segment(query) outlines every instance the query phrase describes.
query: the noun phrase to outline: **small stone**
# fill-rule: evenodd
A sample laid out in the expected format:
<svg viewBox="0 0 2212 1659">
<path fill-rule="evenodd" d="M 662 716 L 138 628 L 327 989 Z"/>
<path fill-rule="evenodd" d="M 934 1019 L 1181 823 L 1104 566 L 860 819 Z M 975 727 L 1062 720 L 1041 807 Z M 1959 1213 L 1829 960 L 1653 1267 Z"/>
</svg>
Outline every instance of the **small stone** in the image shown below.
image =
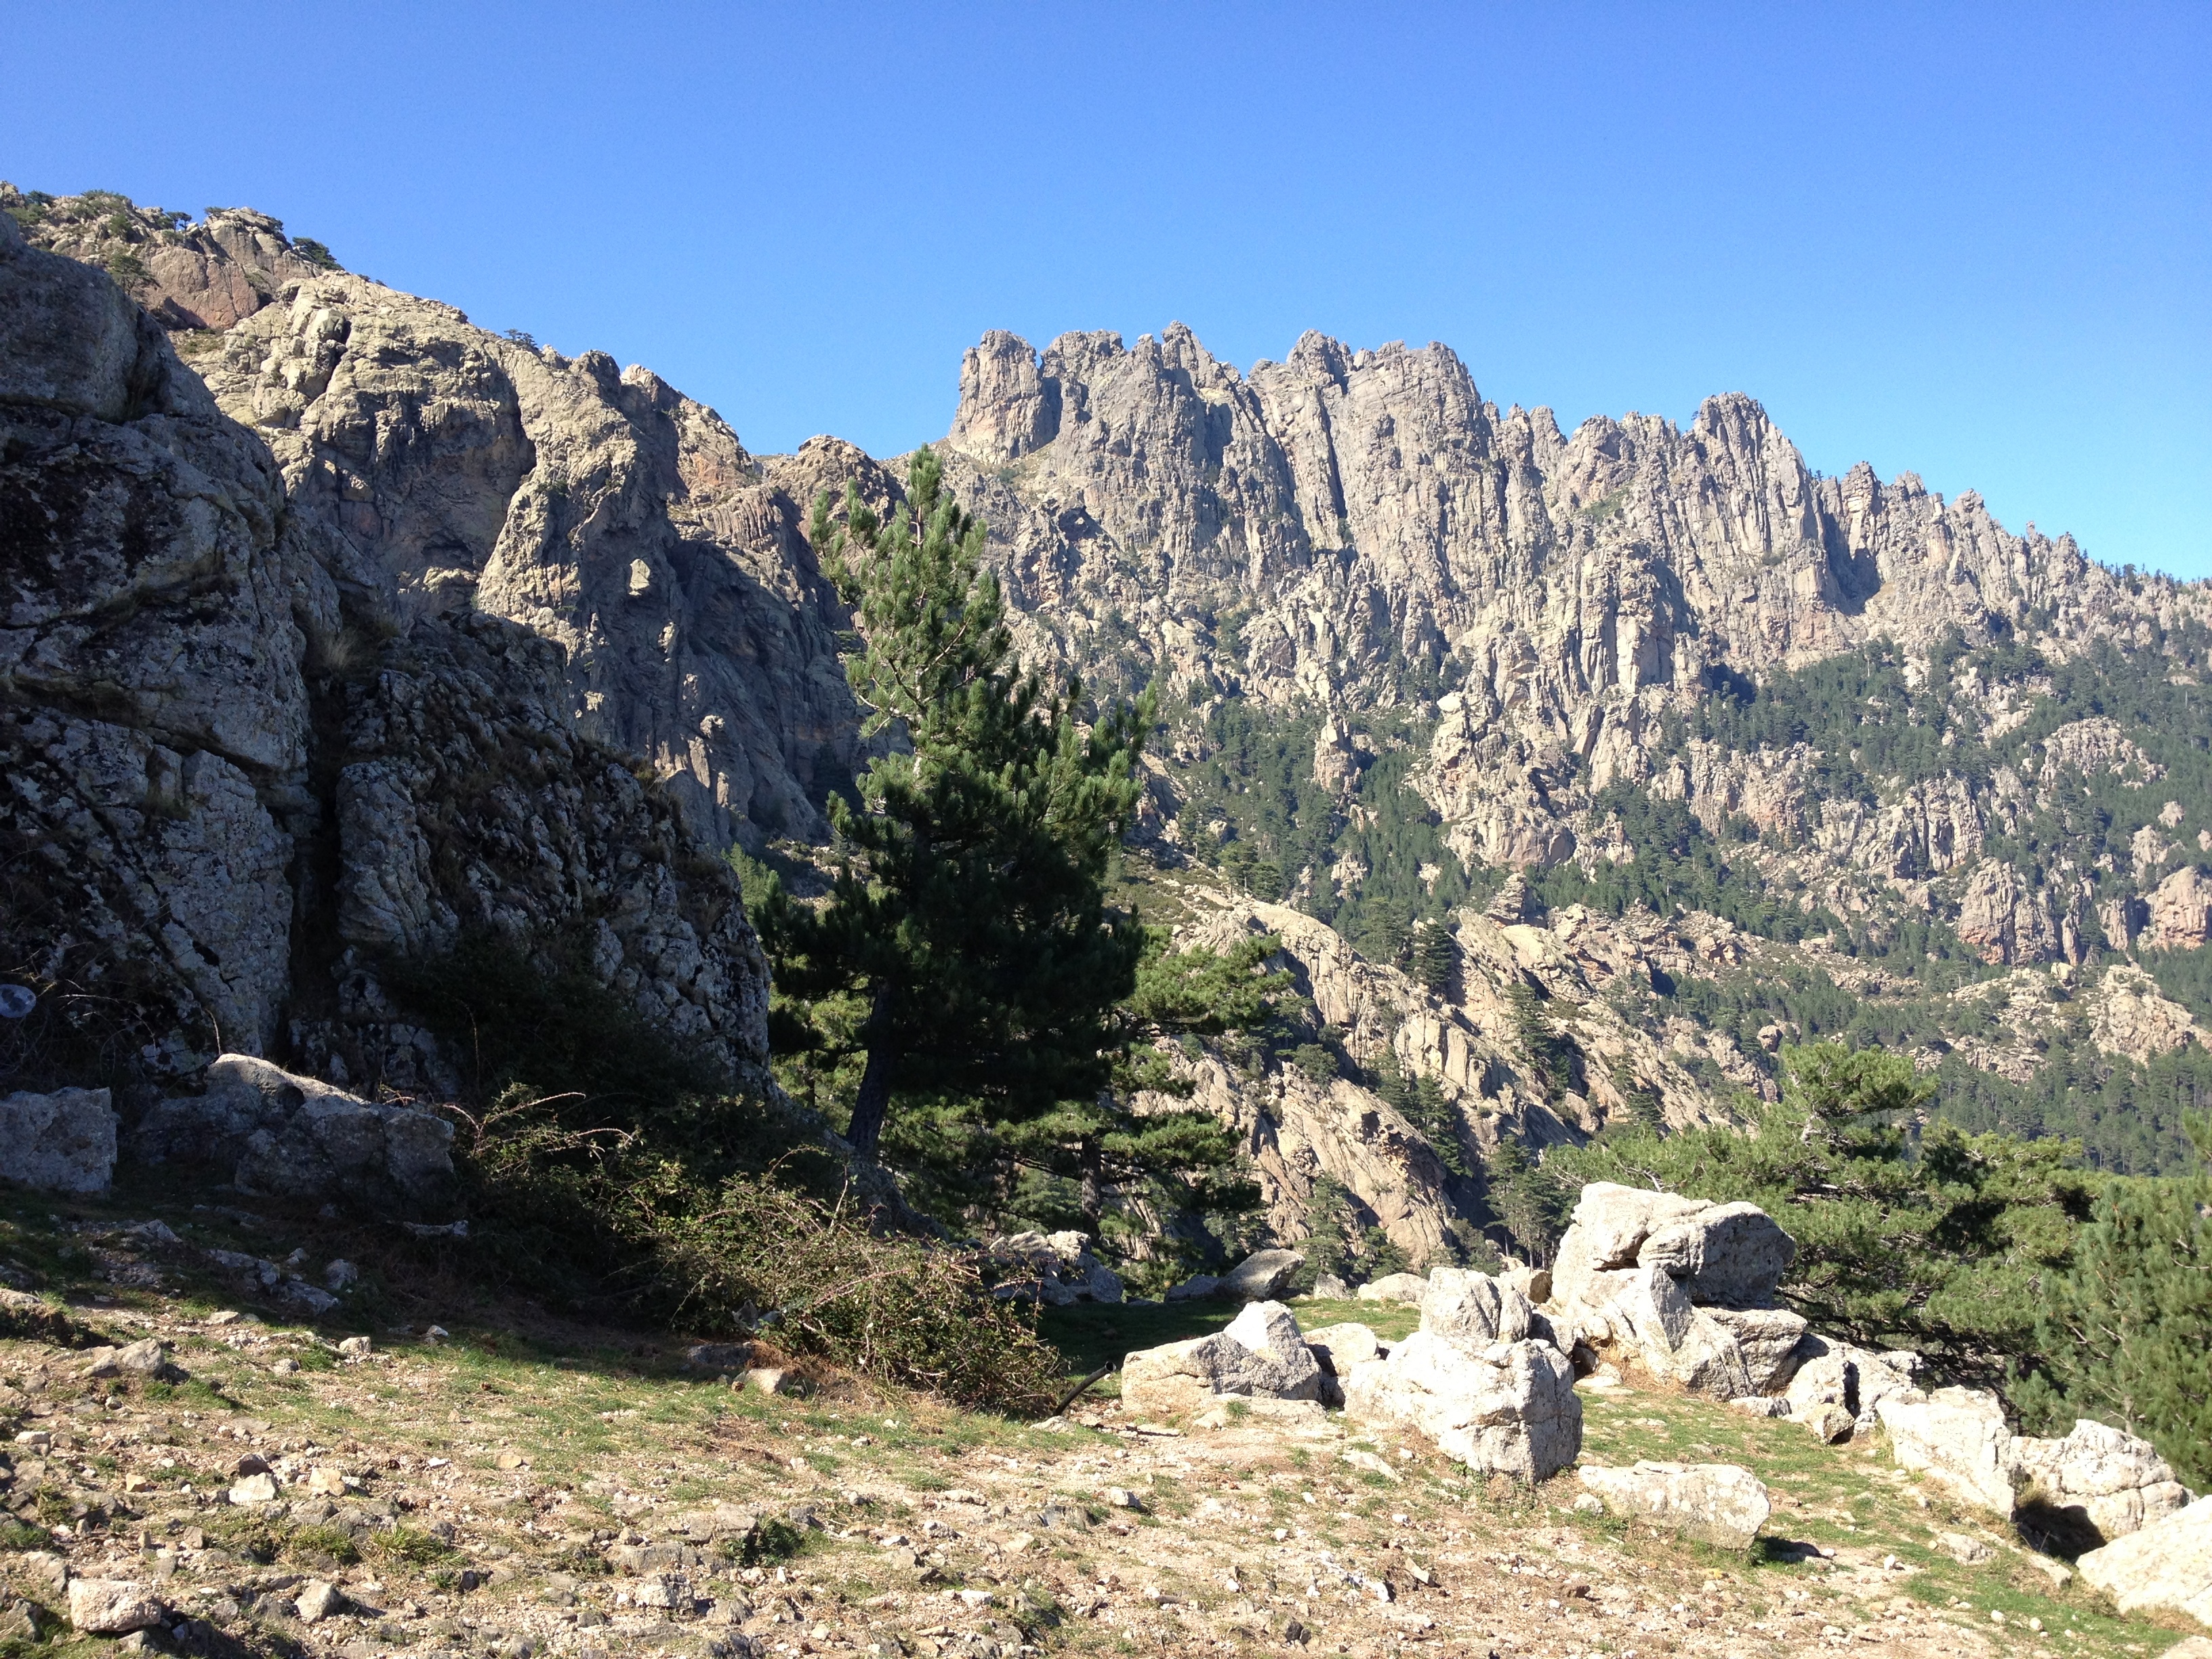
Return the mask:
<svg viewBox="0 0 2212 1659">
<path fill-rule="evenodd" d="M 495 1460 L 496 1467 L 502 1471 L 511 1471 L 529 1468 L 529 1460 L 518 1451 L 509 1449 L 500 1452 Z"/>
<path fill-rule="evenodd" d="M 756 1367 L 744 1372 L 742 1382 L 743 1386 L 767 1395 L 776 1395 L 785 1392 L 787 1373 L 783 1369 Z"/>
<path fill-rule="evenodd" d="M 295 1608 L 302 1621 L 311 1624 L 318 1623 L 338 1612 L 344 1606 L 344 1598 L 334 1584 L 327 1580 L 310 1580 L 303 1588 L 294 1603 Z"/>
<path fill-rule="evenodd" d="M 164 1608 L 141 1583 L 133 1581 L 76 1578 L 68 1583 L 68 1608 L 71 1626 L 83 1632 L 104 1635 L 119 1635 L 145 1629 L 162 1622 Z"/>
<path fill-rule="evenodd" d="M 228 1494 L 230 1504 L 241 1506 L 275 1501 L 279 1493 L 274 1476 L 264 1473 L 249 1475 L 232 1486 Z"/>
<path fill-rule="evenodd" d="M 1933 1541 L 1936 1547 L 1962 1565 L 1978 1565 L 1990 1559 L 1994 1554 L 1994 1549 L 1985 1542 L 1961 1534 L 1947 1532 L 1936 1534 Z"/>
<path fill-rule="evenodd" d="M 366 1335 L 356 1335 L 342 1340 L 337 1346 L 337 1352 L 344 1358 L 356 1359 L 368 1358 L 373 1352 L 373 1340 Z"/>
<path fill-rule="evenodd" d="M 325 1265 L 323 1274 L 325 1285 L 332 1292 L 343 1292 L 357 1284 L 360 1275 L 357 1267 L 348 1260 L 341 1258 L 332 1260 Z"/>
<path fill-rule="evenodd" d="M 1142 1513 L 1146 1507 L 1139 1495 L 1131 1489 L 1115 1486 L 1108 1488 L 1105 1494 L 1107 1503 L 1110 1507 Z"/>
<path fill-rule="evenodd" d="M 312 1497 L 337 1498 L 344 1496 L 347 1487 L 343 1474 L 338 1468 L 327 1465 L 319 1465 L 311 1469 L 305 1484 L 306 1492 Z"/>
</svg>

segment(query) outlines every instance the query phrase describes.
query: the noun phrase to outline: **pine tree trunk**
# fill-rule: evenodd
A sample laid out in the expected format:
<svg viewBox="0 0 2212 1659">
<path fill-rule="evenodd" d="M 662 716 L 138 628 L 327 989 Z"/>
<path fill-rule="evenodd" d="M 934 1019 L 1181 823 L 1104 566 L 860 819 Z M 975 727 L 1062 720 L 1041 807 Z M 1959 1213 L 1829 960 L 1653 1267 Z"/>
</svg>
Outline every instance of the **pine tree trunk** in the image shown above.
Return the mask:
<svg viewBox="0 0 2212 1659">
<path fill-rule="evenodd" d="M 882 1128 L 886 1117 L 896 1057 L 890 1035 L 891 993 L 889 985 L 878 985 L 874 994 L 870 1016 L 862 1035 L 867 1041 L 867 1059 L 846 1137 L 860 1156 L 869 1161 L 875 1161 Z"/>
<path fill-rule="evenodd" d="M 1082 1149 L 1079 1190 L 1079 1203 L 1087 1230 L 1095 1240 L 1101 1237 L 1103 1200 L 1103 1183 L 1098 1150 L 1095 1144 L 1086 1143 Z"/>
</svg>

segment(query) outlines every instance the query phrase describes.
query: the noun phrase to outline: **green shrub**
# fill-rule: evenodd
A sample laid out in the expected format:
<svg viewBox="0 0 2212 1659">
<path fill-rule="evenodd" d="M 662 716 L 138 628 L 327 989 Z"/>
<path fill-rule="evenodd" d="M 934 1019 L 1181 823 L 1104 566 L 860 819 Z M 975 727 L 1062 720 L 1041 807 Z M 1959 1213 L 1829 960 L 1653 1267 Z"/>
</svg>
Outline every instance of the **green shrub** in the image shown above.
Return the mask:
<svg viewBox="0 0 2212 1659">
<path fill-rule="evenodd" d="M 555 1263 L 597 1297 L 685 1328 L 727 1334 L 759 1328 L 793 1352 L 817 1355 L 875 1382 L 929 1390 L 964 1406 L 1024 1412 L 1049 1401 L 1060 1360 L 1014 1304 L 993 1299 L 973 1258 L 926 1240 L 874 1235 L 848 1194 L 827 1203 L 750 1172 L 705 1181 L 645 1136 L 564 1131 L 523 1115 L 495 1123 L 463 1155 L 477 1189 L 478 1239 L 528 1265 L 539 1285 Z"/>
<path fill-rule="evenodd" d="M 0 1522 L 0 1552 L 25 1552 L 46 1550 L 52 1545 L 50 1537 L 38 1528 L 17 1520 L 9 1519 Z"/>
<path fill-rule="evenodd" d="M 325 245 L 316 240 L 304 237 L 295 239 L 291 244 L 293 252 L 307 263 L 321 270 L 335 271 L 343 269 Z"/>
<path fill-rule="evenodd" d="M 726 1538 L 721 1545 L 725 1553 L 743 1567 L 763 1566 L 790 1559 L 800 1552 L 805 1541 L 804 1534 L 799 1528 L 778 1517 L 765 1516 L 757 1520 L 742 1537 Z"/>
</svg>

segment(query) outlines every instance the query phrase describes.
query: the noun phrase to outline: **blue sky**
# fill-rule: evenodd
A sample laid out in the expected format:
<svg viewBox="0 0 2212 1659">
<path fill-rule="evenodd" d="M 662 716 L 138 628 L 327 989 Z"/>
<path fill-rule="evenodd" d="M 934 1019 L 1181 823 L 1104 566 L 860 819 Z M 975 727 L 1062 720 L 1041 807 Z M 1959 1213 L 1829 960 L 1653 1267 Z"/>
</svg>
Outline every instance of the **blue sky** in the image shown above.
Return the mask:
<svg viewBox="0 0 2212 1659">
<path fill-rule="evenodd" d="M 107 5 L 81 0 L 10 16 L 11 71 L 0 112 L 0 177 L 57 192 L 103 186 L 177 210 L 248 203 L 328 243 L 349 266 L 561 346 L 645 363 L 722 412 L 757 451 L 784 450 L 823 430 L 890 453 L 946 429 L 962 350 L 985 329 L 1154 331 L 1178 318 L 1226 359 L 1280 358 L 1308 326 L 1358 343 L 1447 342 L 1498 403 L 1550 404 L 1563 422 L 1634 409 L 1686 421 L 1707 392 L 1751 392 L 1824 472 L 1864 459 L 1949 494 L 1978 488 L 2007 525 L 2072 530 L 2097 558 L 2212 576 L 2212 6 L 1553 5 Z"/>
</svg>

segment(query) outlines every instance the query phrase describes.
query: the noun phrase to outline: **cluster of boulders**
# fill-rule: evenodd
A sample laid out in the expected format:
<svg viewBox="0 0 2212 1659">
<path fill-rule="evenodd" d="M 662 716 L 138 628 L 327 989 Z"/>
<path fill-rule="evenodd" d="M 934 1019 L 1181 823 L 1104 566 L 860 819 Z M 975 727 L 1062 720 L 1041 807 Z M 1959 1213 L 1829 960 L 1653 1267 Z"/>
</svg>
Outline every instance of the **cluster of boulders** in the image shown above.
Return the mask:
<svg viewBox="0 0 2212 1659">
<path fill-rule="evenodd" d="M 2066 1554 L 2078 1553 L 2156 1525 L 2191 1506 L 2191 1495 L 2151 1444 L 2124 1431 L 2085 1418 L 2062 1438 L 2012 1434 L 1997 1397 L 1988 1391 L 1956 1387 L 1894 1393 L 1881 1401 L 1877 1411 L 1899 1466 L 1929 1474 L 1970 1503 L 2014 1521 L 2029 1538 Z"/>
<path fill-rule="evenodd" d="M 1722 1398 L 1765 1396 L 1786 1382 L 1796 1368 L 1807 1322 L 1777 1304 L 1777 1287 L 1796 1255 L 1796 1243 L 1764 1212 L 1747 1203 L 1722 1204 L 1602 1182 L 1584 1187 L 1551 1272 L 1551 1314 L 1568 1351 L 1588 1350 L 1591 1366 L 1605 1358 L 1626 1362 L 1661 1380 Z"/>
<path fill-rule="evenodd" d="M 2081 1558 L 2085 1576 L 2110 1577 L 2145 1606 L 2212 1605 L 2212 1502 L 2197 1504 L 2148 1442 L 2086 1419 L 2061 1439 L 2012 1434 L 1993 1394 L 1918 1386 L 1919 1356 L 1822 1338 L 1776 1300 L 1795 1242 L 1759 1208 L 1598 1183 L 1584 1188 L 1551 1271 L 1514 1264 L 1497 1276 L 1450 1267 L 1376 1280 L 1359 1292 L 1368 1301 L 1419 1303 L 1419 1328 L 1395 1344 L 1356 1322 L 1302 1333 L 1293 1311 L 1278 1300 L 1253 1301 L 1223 1332 L 1127 1355 L 1121 1372 L 1124 1407 L 1141 1415 L 1183 1415 L 1215 1426 L 1242 1416 L 1318 1421 L 1333 1407 L 1360 1423 L 1419 1433 L 1470 1468 L 1538 1481 L 1578 1461 L 1583 1426 L 1575 1380 L 1616 1381 L 1622 1368 L 1768 1416 L 1796 1418 L 1832 1443 L 1881 1426 L 1899 1462 L 2014 1521 L 2031 1541 Z M 1728 1547 L 1747 1547 L 1770 1512 L 1765 1488 L 1736 1466 L 1639 1463 L 1629 1468 L 1582 1468 L 1580 1505 L 1634 1516 Z M 2148 1553 L 2134 1539 L 2170 1535 L 2170 1547 Z"/>
<path fill-rule="evenodd" d="M 1417 1431 L 1472 1468 L 1537 1481 L 1574 1462 L 1581 1446 L 1581 1412 L 1571 1367 L 1544 1318 L 1515 1285 L 1473 1271 L 1439 1268 L 1423 1284 L 1421 1328 L 1403 1341 L 1387 1345 L 1366 1325 L 1347 1322 L 1304 1334 L 1291 1309 L 1275 1300 L 1254 1301 L 1221 1333 L 1127 1355 L 1121 1383 L 1125 1408 L 1142 1415 L 1195 1414 L 1204 1422 L 1237 1414 L 1319 1419 L 1325 1407 L 1340 1407 L 1358 1420 Z"/>
</svg>

